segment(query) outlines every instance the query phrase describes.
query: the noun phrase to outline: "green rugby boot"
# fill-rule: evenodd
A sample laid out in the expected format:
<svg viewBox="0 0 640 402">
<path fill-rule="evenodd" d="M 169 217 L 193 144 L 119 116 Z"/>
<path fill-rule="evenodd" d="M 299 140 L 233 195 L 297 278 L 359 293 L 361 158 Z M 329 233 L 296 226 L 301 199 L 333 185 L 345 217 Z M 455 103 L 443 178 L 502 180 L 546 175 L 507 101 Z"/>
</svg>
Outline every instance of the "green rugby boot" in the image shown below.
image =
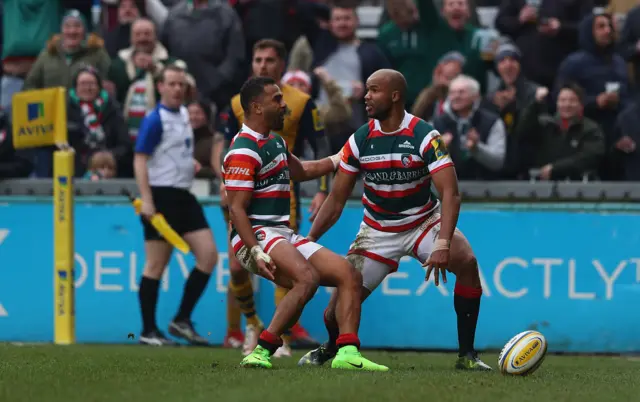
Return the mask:
<svg viewBox="0 0 640 402">
<path fill-rule="evenodd" d="M 477 353 L 468 353 L 467 355 L 459 357 L 458 358 L 455 364 L 455 368 L 459 370 L 476 371 L 490 371 L 493 369 L 478 358 Z"/>
<path fill-rule="evenodd" d="M 334 369 L 356 370 L 371 371 L 378 371 L 385 372 L 389 370 L 388 367 L 375 363 L 363 357 L 357 348 L 354 346 L 348 345 L 350 346 L 345 346 L 339 349 L 338 352 L 332 362 L 331 367 Z"/>
<path fill-rule="evenodd" d="M 268 350 L 258 345 L 251 353 L 244 358 L 240 364 L 240 366 L 250 368 L 263 368 L 268 369 L 272 368 L 272 364 L 270 358 L 270 354 Z"/>
</svg>

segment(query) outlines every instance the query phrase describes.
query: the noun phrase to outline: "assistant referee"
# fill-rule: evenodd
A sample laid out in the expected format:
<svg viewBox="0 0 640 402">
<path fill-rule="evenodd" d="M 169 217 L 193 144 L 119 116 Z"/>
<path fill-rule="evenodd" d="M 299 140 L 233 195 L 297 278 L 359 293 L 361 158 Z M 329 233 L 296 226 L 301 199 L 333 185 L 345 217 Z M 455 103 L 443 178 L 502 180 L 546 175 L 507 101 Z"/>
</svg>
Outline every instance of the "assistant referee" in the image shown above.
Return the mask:
<svg viewBox="0 0 640 402">
<path fill-rule="evenodd" d="M 143 344 L 161 346 L 175 343 L 164 335 L 156 325 L 156 308 L 161 277 L 174 250 L 147 221 L 156 213 L 162 213 L 169 224 L 189 245 L 196 259 L 196 264 L 185 284 L 182 300 L 178 311 L 167 329 L 171 335 L 187 340 L 190 344 L 208 344 L 207 340 L 196 332 L 191 321 L 191 313 L 205 289 L 217 261 L 218 254 L 213 237 L 202 208 L 190 190 L 194 178 L 196 162 L 193 156 L 194 141 L 187 108 L 183 105 L 187 86 L 185 70 L 170 64 L 160 74 L 158 89 L 161 98 L 157 107 L 145 117 L 141 124 L 135 148 L 134 171 L 142 202 L 141 213 L 144 230 L 146 262 L 139 288 L 139 299 L 142 317 L 143 329 L 139 341 Z"/>
</svg>

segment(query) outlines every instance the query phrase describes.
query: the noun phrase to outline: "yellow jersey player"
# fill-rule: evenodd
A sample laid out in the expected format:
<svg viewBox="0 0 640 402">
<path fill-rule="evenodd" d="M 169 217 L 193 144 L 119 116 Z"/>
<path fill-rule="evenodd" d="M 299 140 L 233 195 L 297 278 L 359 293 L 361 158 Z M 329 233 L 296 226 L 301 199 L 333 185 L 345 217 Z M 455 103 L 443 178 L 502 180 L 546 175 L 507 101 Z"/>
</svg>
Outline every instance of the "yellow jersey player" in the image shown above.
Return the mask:
<svg viewBox="0 0 640 402">
<path fill-rule="evenodd" d="M 287 109 L 283 129 L 276 131 L 287 142 L 289 152 L 297 156 L 303 155 L 305 142 L 311 146 L 317 160 L 330 155 L 329 143 L 324 135 L 324 128 L 316 107 L 310 96 L 292 86 L 280 84 L 285 69 L 286 49 L 282 43 L 271 39 L 263 39 L 254 45 L 252 63 L 253 76 L 273 78 L 277 83 L 283 94 Z M 247 321 L 247 325 L 244 337 L 243 354 L 247 355 L 252 352 L 257 344 L 259 335 L 263 329 L 263 324 L 256 312 L 251 278 L 247 271 L 243 270 L 233 254 L 229 252 L 229 260 L 231 277 L 229 283 L 229 296 L 233 295 Z M 223 114 L 221 131 L 224 132 L 227 143 L 237 134 L 244 122 L 244 112 L 240 103 L 240 94 L 231 99 L 230 110 Z M 298 346 L 313 347 L 318 345 L 297 322 L 293 327 L 284 334 L 284 346 L 277 351 L 274 357 L 290 356 L 290 343 L 295 342 Z M 291 228 L 297 232 L 300 225 L 300 206 L 299 183 L 291 183 Z M 319 190 L 312 201 L 310 211 L 312 220 L 327 196 L 330 175 L 319 178 Z M 228 313 L 228 337 L 239 337 L 239 317 L 229 308 Z M 219 144 L 213 149 L 212 159 L 213 163 L 219 163 L 224 144 Z M 283 287 L 276 287 L 276 306 L 288 291 Z M 221 203 L 224 211 L 226 201 L 224 185 L 220 185 Z M 234 301 L 229 297 L 227 301 L 231 305 Z"/>
</svg>

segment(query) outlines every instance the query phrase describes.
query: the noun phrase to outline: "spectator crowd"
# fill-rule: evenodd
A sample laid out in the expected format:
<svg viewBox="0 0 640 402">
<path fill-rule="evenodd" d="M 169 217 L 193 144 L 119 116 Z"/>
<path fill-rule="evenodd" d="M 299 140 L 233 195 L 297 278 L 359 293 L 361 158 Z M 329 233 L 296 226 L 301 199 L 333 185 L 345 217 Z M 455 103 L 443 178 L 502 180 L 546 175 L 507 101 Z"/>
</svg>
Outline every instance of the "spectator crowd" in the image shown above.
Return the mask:
<svg viewBox="0 0 640 402">
<path fill-rule="evenodd" d="M 591 180 L 640 181 L 640 7 L 640 0 L 498 0 L 382 0 L 383 11 L 375 40 L 358 39 L 358 0 L 54 0 L 0 0 L 2 15 L 2 71 L 0 99 L 0 178 L 51 177 L 53 148 L 15 150 L 12 144 L 11 99 L 19 91 L 57 87 L 67 87 L 68 142 L 76 151 L 76 174 L 89 180 L 132 177 L 133 149 L 142 118 L 158 104 L 157 75 L 167 64 L 181 67 L 188 75 L 187 105 L 194 134 L 196 160 L 203 166 L 197 175 L 213 179 L 220 174 L 211 151 L 229 128 L 231 100 L 248 77 L 261 69 L 269 70 L 269 57 L 258 59 L 255 51 L 281 42 L 286 54 L 275 45 L 273 51 L 286 58 L 286 70 L 280 81 L 310 95 L 318 108 L 330 149 L 336 153 L 355 129 L 367 121 L 364 105 L 367 77 L 380 68 L 393 68 L 403 73 L 409 83 L 407 111 L 429 122 L 443 135 L 461 180 Z M 480 26 L 477 6 L 498 6 L 493 26 Z"/>
</svg>

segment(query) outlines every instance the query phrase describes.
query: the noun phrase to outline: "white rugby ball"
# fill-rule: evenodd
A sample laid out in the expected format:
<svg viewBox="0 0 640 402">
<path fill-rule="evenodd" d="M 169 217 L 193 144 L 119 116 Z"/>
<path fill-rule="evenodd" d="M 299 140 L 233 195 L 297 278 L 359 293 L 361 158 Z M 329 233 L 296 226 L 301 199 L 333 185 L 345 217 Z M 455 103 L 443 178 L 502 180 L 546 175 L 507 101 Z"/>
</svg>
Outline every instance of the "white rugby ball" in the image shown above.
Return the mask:
<svg viewBox="0 0 640 402">
<path fill-rule="evenodd" d="M 501 374 L 525 376 L 531 374 L 540 367 L 547 353 L 547 342 L 545 337 L 538 331 L 529 330 L 518 334 L 511 339 L 504 347 L 499 356 L 498 363 Z"/>
</svg>

